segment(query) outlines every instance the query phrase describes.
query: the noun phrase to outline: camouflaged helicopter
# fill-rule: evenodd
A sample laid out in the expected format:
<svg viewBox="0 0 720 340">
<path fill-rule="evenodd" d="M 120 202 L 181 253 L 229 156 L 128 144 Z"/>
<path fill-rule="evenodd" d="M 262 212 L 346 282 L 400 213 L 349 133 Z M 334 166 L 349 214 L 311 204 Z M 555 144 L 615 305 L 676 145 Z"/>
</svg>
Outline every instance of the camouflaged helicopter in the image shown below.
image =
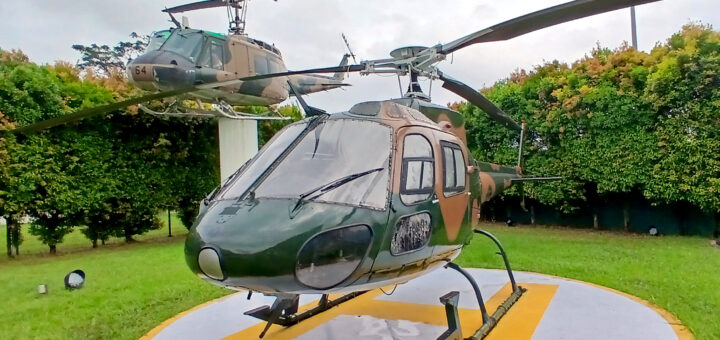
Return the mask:
<svg viewBox="0 0 720 340">
<path fill-rule="evenodd" d="M 281 52 L 273 45 L 249 37 L 245 32 L 245 19 L 247 14 L 248 0 L 207 0 L 164 9 L 169 15 L 177 28 L 154 33 L 146 53 L 137 57 L 127 65 L 128 78 L 136 87 L 149 91 L 169 91 L 188 86 L 225 81 L 256 74 L 280 73 L 287 71 L 282 59 Z M 223 86 L 203 89 L 183 95 L 183 97 L 215 103 L 215 109 L 224 117 L 236 118 L 249 117 L 233 110 L 233 106 L 266 106 L 282 102 L 289 97 L 289 89 L 287 83 L 279 79 L 268 78 Z M 202 30 L 189 28 L 186 22 L 178 22 L 172 14 L 177 13 L 215 7 L 227 7 L 230 25 L 228 35 Z M 289 76 L 290 81 L 299 94 L 307 94 L 346 86 L 343 71 L 331 76 L 308 74 Z M 345 54 L 339 66 L 347 65 L 350 54 Z M 143 107 L 146 112 L 161 114 L 157 112 L 151 112 Z"/>
<path fill-rule="evenodd" d="M 206 0 L 164 9 L 176 27 L 155 32 L 151 36 L 145 53 L 130 61 L 126 68 L 128 79 L 136 87 L 154 93 L 74 113 L 20 128 L 20 132 L 36 131 L 108 112 L 131 105 L 136 105 L 147 113 L 159 116 L 196 117 L 219 117 L 239 120 L 282 119 L 287 117 L 267 116 L 237 112 L 233 106 L 267 106 L 280 103 L 290 97 L 289 81 L 299 95 L 325 91 L 349 85 L 343 82 L 346 73 L 340 71 L 330 76 L 302 72 L 282 78 L 269 77 L 247 78 L 251 76 L 288 72 L 279 49 L 273 45 L 250 37 L 244 32 L 249 0 Z M 226 7 L 229 15 L 229 35 L 191 28 L 184 17 L 181 23 L 172 14 L 215 7 Z M 176 98 L 165 111 L 159 112 L 148 109 L 142 103 L 170 97 Z M 344 54 L 338 67 L 346 66 L 352 54 Z M 197 104 L 189 108 L 183 104 L 185 99 L 194 100 Z M 204 102 L 209 102 L 212 110 L 206 110 Z M 244 76 L 246 81 L 236 81 Z"/>
<path fill-rule="evenodd" d="M 434 66 L 449 54 L 474 44 L 505 40 L 558 24 L 589 16 L 659 0 L 576 0 L 519 17 L 470 34 L 448 43 L 427 47 L 403 47 L 390 52 L 391 58 L 362 61 L 356 64 L 304 70 L 252 75 L 220 82 L 188 86 L 173 90 L 177 95 L 209 88 L 241 85 L 246 82 L 260 80 L 283 81 L 299 100 L 308 118 L 289 125 L 279 132 L 251 159 L 203 200 L 198 217 L 187 237 L 185 248 L 186 262 L 192 271 L 207 282 L 227 288 L 277 296 L 273 305 L 252 310 L 245 313 L 268 322 L 261 338 L 272 324 L 290 326 L 369 290 L 405 282 L 451 262 L 472 239 L 482 204 L 517 182 L 551 180 L 556 178 L 524 176 L 519 161 L 515 167 L 475 161 L 467 148 L 463 118 L 458 112 L 432 103 L 419 86 L 418 77 L 440 80 L 443 87 L 482 109 L 496 122 L 520 132 L 520 159 L 525 129 L 475 89 L 445 74 Z M 306 104 L 291 77 L 302 74 L 358 72 L 362 75 L 392 73 L 409 77 L 408 91 L 402 98 L 357 104 L 345 112 L 330 114 Z M 298 313 L 298 295 L 324 294 L 317 307 Z M 511 276 L 514 292 L 508 300 L 510 305 L 522 295 Z M 480 306 L 484 308 L 474 279 L 465 275 L 473 284 Z M 329 293 L 344 293 L 341 297 L 330 300 Z"/>
</svg>

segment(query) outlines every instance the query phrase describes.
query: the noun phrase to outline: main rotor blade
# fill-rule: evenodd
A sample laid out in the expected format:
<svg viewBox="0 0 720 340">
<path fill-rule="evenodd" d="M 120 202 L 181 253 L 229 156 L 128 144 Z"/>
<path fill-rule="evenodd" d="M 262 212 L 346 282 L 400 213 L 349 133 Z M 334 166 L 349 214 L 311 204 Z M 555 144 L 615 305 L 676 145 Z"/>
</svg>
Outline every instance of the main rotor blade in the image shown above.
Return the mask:
<svg viewBox="0 0 720 340">
<path fill-rule="evenodd" d="M 230 6 L 239 8 L 239 4 L 228 4 L 228 0 L 209 0 L 205 1 L 201 1 L 197 2 L 164 9 L 163 12 L 172 13 L 184 12 L 189 11 L 209 8 Z"/>
<path fill-rule="evenodd" d="M 450 91 L 455 93 L 465 99 L 472 104 L 477 106 L 487 113 L 490 118 L 514 130 L 520 131 L 523 129 L 514 120 L 479 92 L 467 85 L 450 77 L 440 74 L 439 78 L 443 81 L 442 87 Z"/>
<path fill-rule="evenodd" d="M 149 101 L 179 95 L 193 90 L 193 88 L 185 88 L 165 92 L 161 92 L 133 98 L 117 102 L 111 104 L 98 106 L 82 110 L 50 119 L 45 120 L 29 125 L 20 127 L 13 130 L 13 132 L 25 133 L 30 132 L 35 132 L 56 126 L 90 117 L 133 105 Z"/>
<path fill-rule="evenodd" d="M 296 75 L 318 73 L 356 72 L 364 70 L 367 66 L 360 64 L 356 64 L 354 65 L 336 66 L 321 68 L 309 69 L 297 71 L 289 71 L 278 73 L 265 74 L 252 76 L 230 80 L 199 85 L 196 86 L 197 89 L 207 89 L 233 85 L 244 82 L 249 81 Z"/>
<path fill-rule="evenodd" d="M 660 0 L 576 0 L 525 15 L 484 29 L 443 45 L 439 53 L 448 54 L 472 44 L 496 41 L 507 40 L 537 30 L 585 17 L 628 7 L 654 2 Z"/>
<path fill-rule="evenodd" d="M 129 106 L 145 102 L 179 95 L 199 90 L 209 89 L 236 84 L 249 81 L 280 77 L 303 74 L 322 73 L 351 72 L 356 72 L 364 69 L 365 65 L 347 65 L 345 66 L 337 66 L 296 71 L 291 71 L 251 76 L 232 80 L 209 83 L 141 96 L 128 99 L 110 104 L 93 107 L 57 117 L 14 129 L 13 132 L 25 133 L 30 132 L 35 132 L 74 121 L 80 120 Z"/>
</svg>

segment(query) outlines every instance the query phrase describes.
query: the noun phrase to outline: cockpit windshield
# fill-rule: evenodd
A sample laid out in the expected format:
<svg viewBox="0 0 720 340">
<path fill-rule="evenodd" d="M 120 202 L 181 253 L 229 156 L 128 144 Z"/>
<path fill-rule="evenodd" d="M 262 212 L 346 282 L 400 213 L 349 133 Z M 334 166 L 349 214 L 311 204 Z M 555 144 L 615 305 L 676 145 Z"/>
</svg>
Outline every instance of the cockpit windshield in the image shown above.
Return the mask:
<svg viewBox="0 0 720 340">
<path fill-rule="evenodd" d="M 307 127 L 307 122 L 303 121 L 288 126 L 277 133 L 273 137 L 254 158 L 249 161 L 227 180 L 228 183 L 233 183 L 227 189 L 223 189 L 222 198 L 225 199 L 237 198 L 244 194 L 249 188 L 264 172 L 287 148 L 302 132 Z"/>
<path fill-rule="evenodd" d="M 160 49 L 166 51 L 170 51 L 187 58 L 193 62 L 196 61 L 203 42 L 203 34 L 199 31 L 175 30 Z"/>
<path fill-rule="evenodd" d="M 390 159 L 392 142 L 392 131 L 390 127 L 373 121 L 349 119 L 330 119 L 319 123 L 300 136 L 296 144 L 281 161 L 275 164 L 271 171 L 254 190 L 255 197 L 305 199 L 319 202 L 336 203 L 378 209 L 385 209 L 388 195 Z M 235 181 L 223 195 L 223 199 L 237 197 L 247 190 L 244 179 L 248 170 Z M 254 162 L 256 163 L 276 145 L 269 144 Z M 290 143 L 282 143 L 287 139 L 281 136 L 273 144 L 284 144 L 285 149 Z M 282 135 L 293 136 L 292 131 L 287 130 Z M 261 166 L 268 167 L 269 163 L 262 162 Z"/>
<path fill-rule="evenodd" d="M 151 36 L 150 40 L 146 49 L 148 51 L 152 51 L 160 49 L 160 48 L 167 40 L 171 34 L 172 32 L 169 30 L 161 30 L 163 31 L 158 31 L 153 33 Z"/>
<path fill-rule="evenodd" d="M 255 191 L 256 197 L 299 198 L 309 193 L 314 201 L 345 204 L 378 209 L 384 209 L 386 205 L 392 132 L 390 127 L 371 121 L 347 119 L 331 119 L 319 124 L 312 130 L 306 133 L 295 147 L 277 166 L 258 187 Z"/>
</svg>

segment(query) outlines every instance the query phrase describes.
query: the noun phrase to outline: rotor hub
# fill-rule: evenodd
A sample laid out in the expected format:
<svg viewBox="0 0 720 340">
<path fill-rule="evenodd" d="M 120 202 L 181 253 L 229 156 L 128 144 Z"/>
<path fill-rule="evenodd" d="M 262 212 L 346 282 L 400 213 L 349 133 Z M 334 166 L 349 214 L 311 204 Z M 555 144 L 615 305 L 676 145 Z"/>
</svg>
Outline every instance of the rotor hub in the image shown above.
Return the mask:
<svg viewBox="0 0 720 340">
<path fill-rule="evenodd" d="M 408 58 L 417 57 L 421 51 L 427 50 L 427 47 L 419 46 L 408 46 L 404 47 L 398 48 L 390 52 L 391 56 L 396 59 L 404 59 Z"/>
</svg>

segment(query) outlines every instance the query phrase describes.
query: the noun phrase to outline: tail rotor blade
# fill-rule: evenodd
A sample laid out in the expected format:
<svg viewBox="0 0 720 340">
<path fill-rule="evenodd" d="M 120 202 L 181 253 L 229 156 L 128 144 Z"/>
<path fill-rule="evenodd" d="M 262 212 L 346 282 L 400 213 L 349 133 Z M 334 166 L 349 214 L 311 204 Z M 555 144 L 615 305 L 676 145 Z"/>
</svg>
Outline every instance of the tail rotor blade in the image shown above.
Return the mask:
<svg viewBox="0 0 720 340">
<path fill-rule="evenodd" d="M 441 73 L 439 78 L 443 81 L 442 87 L 462 97 L 472 104 L 477 106 L 487 113 L 490 118 L 514 130 L 521 131 L 522 129 L 513 119 L 479 92 L 467 85 L 459 81 L 444 75 Z"/>
</svg>

